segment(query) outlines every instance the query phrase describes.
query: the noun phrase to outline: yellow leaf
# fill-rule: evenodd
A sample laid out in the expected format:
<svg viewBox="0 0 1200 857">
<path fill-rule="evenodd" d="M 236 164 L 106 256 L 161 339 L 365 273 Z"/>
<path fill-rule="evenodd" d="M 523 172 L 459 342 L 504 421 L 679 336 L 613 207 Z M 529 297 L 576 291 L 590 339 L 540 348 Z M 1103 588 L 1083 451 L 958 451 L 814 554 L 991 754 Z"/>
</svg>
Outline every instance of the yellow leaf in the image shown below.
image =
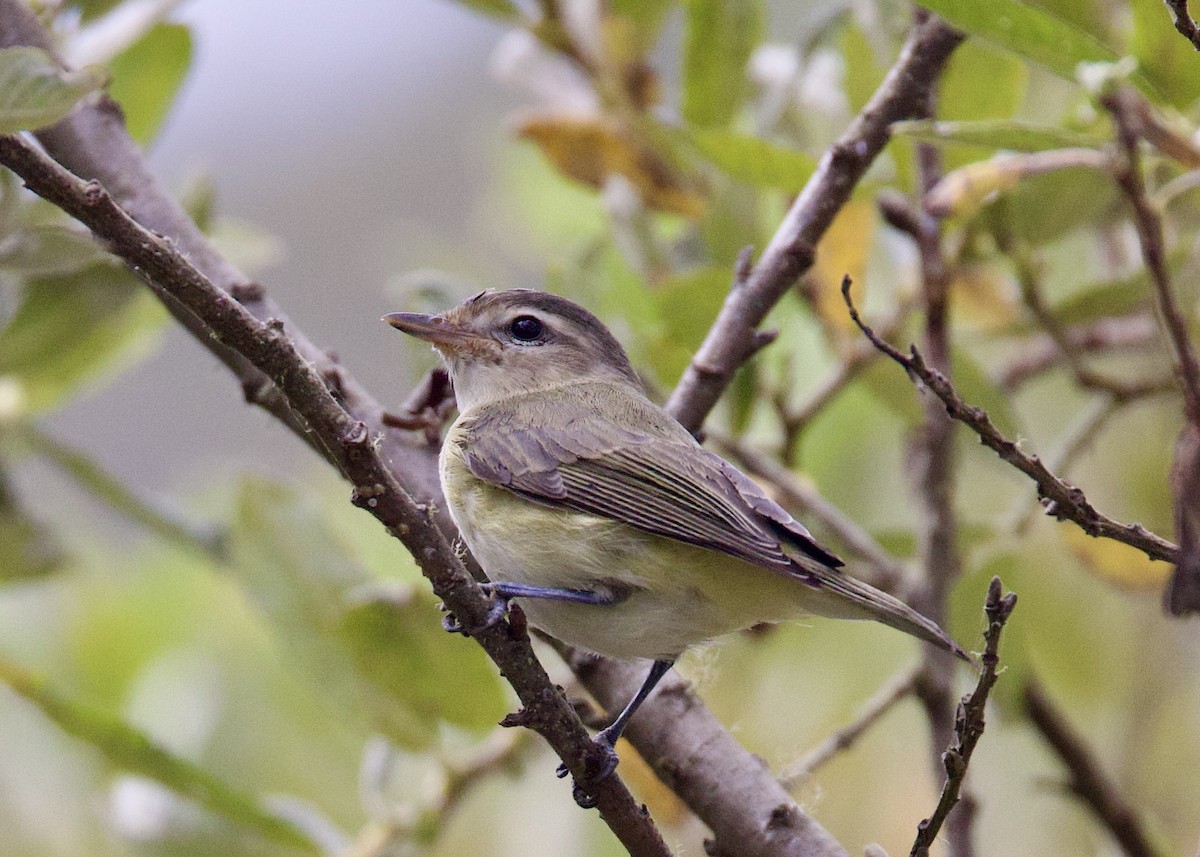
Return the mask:
<svg viewBox="0 0 1200 857">
<path fill-rule="evenodd" d="M 598 116 L 529 115 L 518 121 L 516 128 L 519 135 L 534 142 L 559 171 L 569 177 L 599 189 L 611 174 L 620 174 L 630 181 L 647 207 L 695 218 L 702 216 L 706 206 L 705 199 L 688 185 L 687 179 L 663 157 L 651 148 L 640 143 L 616 124 Z"/>
<path fill-rule="evenodd" d="M 927 211 L 937 216 L 945 217 L 954 216 L 967 217 L 974 213 L 997 194 L 1014 187 L 1022 177 L 1021 160 L 1012 156 L 1003 156 L 968 164 L 944 176 L 926 196 L 924 204 Z"/>
<path fill-rule="evenodd" d="M 814 287 L 814 309 L 827 331 L 839 337 L 853 326 L 840 291 L 843 277 L 848 274 L 853 280 L 851 294 L 857 306 L 862 307 L 864 278 L 877 220 L 874 203 L 864 199 L 851 199 L 839 212 L 818 244 L 815 261 L 808 280 Z"/>
<path fill-rule="evenodd" d="M 1126 544 L 1109 539 L 1091 537 L 1077 527 L 1067 524 L 1059 528 L 1068 547 L 1080 562 L 1099 577 L 1112 585 L 1126 589 L 1157 589 L 1163 586 L 1172 569 L 1170 564 L 1149 559 L 1144 553 Z"/>
<path fill-rule="evenodd" d="M 651 816 L 661 824 L 678 825 L 688 816 L 689 811 L 679 797 L 660 780 L 649 765 L 630 742 L 623 738 L 618 741 L 617 748 L 619 754 L 621 776 L 629 786 L 632 792 L 643 802 L 650 811 Z"/>
<path fill-rule="evenodd" d="M 961 309 L 964 315 L 986 327 L 994 327 L 1014 321 L 1020 316 L 1018 292 L 1010 280 L 995 266 L 983 264 L 958 265 L 951 288 L 955 296 L 955 307 Z"/>
</svg>

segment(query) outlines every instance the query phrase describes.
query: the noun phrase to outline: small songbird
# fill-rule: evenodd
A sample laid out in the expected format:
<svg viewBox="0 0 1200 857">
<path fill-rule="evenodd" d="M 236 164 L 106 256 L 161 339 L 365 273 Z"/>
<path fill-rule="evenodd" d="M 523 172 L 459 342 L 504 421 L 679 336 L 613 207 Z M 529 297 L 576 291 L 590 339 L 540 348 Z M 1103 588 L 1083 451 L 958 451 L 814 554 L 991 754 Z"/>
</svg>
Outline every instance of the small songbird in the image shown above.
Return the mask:
<svg viewBox="0 0 1200 857">
<path fill-rule="evenodd" d="M 501 604 L 518 597 L 532 624 L 564 642 L 617 659 L 652 659 L 654 663 L 640 691 L 596 740 L 611 749 L 634 712 L 681 653 L 691 646 L 761 622 L 779 622 L 810 613 L 846 619 L 874 619 L 965 657 L 965 653 L 938 626 L 898 600 L 840 571 L 843 561 L 815 541 L 808 530 L 730 463 L 703 448 L 682 425 L 649 399 L 622 346 L 598 318 L 568 299 L 531 290 L 484 291 L 441 315 L 391 313 L 383 319 L 401 331 L 432 343 L 447 365 L 461 413 L 447 434 L 440 456 L 440 477 L 450 515 L 491 582 L 485 585 Z"/>
</svg>

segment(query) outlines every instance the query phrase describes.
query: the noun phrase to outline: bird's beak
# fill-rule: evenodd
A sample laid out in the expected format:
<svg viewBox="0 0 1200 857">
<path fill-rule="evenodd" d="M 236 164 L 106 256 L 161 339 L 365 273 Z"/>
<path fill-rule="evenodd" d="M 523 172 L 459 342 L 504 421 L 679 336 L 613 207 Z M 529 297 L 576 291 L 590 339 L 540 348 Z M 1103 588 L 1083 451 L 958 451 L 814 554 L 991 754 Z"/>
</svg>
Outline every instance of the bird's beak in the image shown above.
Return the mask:
<svg viewBox="0 0 1200 857">
<path fill-rule="evenodd" d="M 442 316 L 418 313 L 396 312 L 382 316 L 382 320 L 403 332 L 449 350 L 457 350 L 479 342 L 482 338 L 474 330 L 454 323 Z"/>
</svg>

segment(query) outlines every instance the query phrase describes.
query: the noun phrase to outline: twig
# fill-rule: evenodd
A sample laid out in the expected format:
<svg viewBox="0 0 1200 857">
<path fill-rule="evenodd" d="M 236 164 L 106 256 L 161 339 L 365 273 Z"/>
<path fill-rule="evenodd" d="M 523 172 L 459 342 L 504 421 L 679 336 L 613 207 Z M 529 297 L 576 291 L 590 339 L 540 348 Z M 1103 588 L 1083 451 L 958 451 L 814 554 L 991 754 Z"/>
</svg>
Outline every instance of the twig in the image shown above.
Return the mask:
<svg viewBox="0 0 1200 857">
<path fill-rule="evenodd" d="M 841 137 L 828 150 L 748 276 L 736 284 L 668 402 L 667 408 L 686 428 L 696 431 L 740 367 L 754 350 L 755 328 L 813 261 L 816 245 L 870 164 L 890 139 L 890 123 L 914 115 L 921 107 L 932 84 L 963 35 L 934 17 L 914 25 L 900 56 L 877 91 Z"/>
<path fill-rule="evenodd" d="M 925 857 L 950 812 L 956 804 L 975 747 L 984 730 L 986 701 L 998 675 L 1000 635 L 1018 599 L 1013 592 L 1003 596 L 1000 579 L 994 576 L 989 587 L 985 608 L 988 624 L 985 634 L 985 650 L 982 657 L 982 670 L 975 690 L 963 698 L 957 710 L 955 721 L 955 740 L 942 757 L 947 777 L 938 803 L 932 815 L 921 822 L 910 853 L 910 857 Z"/>
<path fill-rule="evenodd" d="M 709 432 L 709 437 L 720 449 L 753 475 L 770 482 L 781 493 L 785 505 L 812 516 L 831 531 L 849 550 L 870 565 L 874 573 L 869 583 L 894 594 L 906 585 L 907 572 L 903 563 L 893 557 L 864 529 L 812 487 L 807 485 L 787 468 L 745 444 L 716 432 Z"/>
<path fill-rule="evenodd" d="M 1068 353 L 1093 352 L 1105 353 L 1123 349 L 1140 349 L 1155 343 L 1159 335 L 1156 325 L 1148 315 L 1140 314 L 1100 319 L 1090 324 L 1066 327 L 1063 333 L 1063 343 Z M 994 380 L 1005 392 L 1014 392 L 1027 382 L 1066 362 L 1063 348 L 1047 334 L 1042 334 L 1023 344 L 1020 354 L 994 375 Z M 1153 382 L 1157 388 L 1162 388 L 1164 378 Z M 1170 388 L 1176 389 L 1175 380 L 1169 378 Z"/>
<path fill-rule="evenodd" d="M 1175 29 L 1187 39 L 1196 50 L 1200 51 L 1200 29 L 1195 21 L 1191 16 L 1187 7 L 1187 0 L 1164 0 L 1171 13 Z"/>
<path fill-rule="evenodd" d="M 919 661 L 898 672 L 882 685 L 861 707 L 851 722 L 832 734 L 789 766 L 781 776 L 781 781 L 785 789 L 791 791 L 812 775 L 815 770 L 829 761 L 839 753 L 852 747 L 860 737 L 896 705 L 912 693 L 922 666 Z"/>
<path fill-rule="evenodd" d="M 1090 536 L 1114 539 L 1144 552 L 1152 559 L 1176 562 L 1179 551 L 1176 545 L 1146 530 L 1142 525 L 1120 523 L 1098 512 L 1080 489 L 1063 481 L 1053 473 L 1035 456 L 1025 455 L 1016 444 L 999 432 L 983 409 L 966 403 L 943 375 L 931 369 L 915 346 L 910 346 L 910 355 L 906 356 L 879 337 L 860 317 L 849 296 L 849 279 L 843 281 L 843 295 L 852 318 L 869 340 L 941 400 L 950 416 L 971 428 L 985 445 L 997 453 L 999 457 L 1033 480 L 1047 513 L 1057 519 L 1073 521 Z"/>
<path fill-rule="evenodd" d="M 1139 134 L 1145 134 L 1145 124 L 1138 106 L 1144 102 L 1130 87 L 1123 86 L 1102 98 L 1102 104 L 1111 112 L 1118 131 L 1118 140 L 1125 157 L 1115 164 L 1115 177 L 1132 209 L 1145 263 L 1155 287 L 1159 308 L 1180 368 L 1186 411 L 1189 421 L 1200 427 L 1200 363 L 1189 336 L 1187 325 L 1176 302 L 1167 265 L 1161 219 L 1148 200 L 1142 178 L 1138 148 Z"/>
<path fill-rule="evenodd" d="M 1081 736 L 1077 734 L 1036 681 L 1030 681 L 1024 688 L 1023 699 L 1026 713 L 1031 723 L 1064 764 L 1069 774 L 1067 788 L 1088 806 L 1129 857 L 1164 857 L 1164 853 L 1153 845 L 1136 810 L 1125 801 L 1115 784 L 1108 777 Z"/>
<path fill-rule="evenodd" d="M 658 857 L 671 854 L 655 827 L 616 775 L 591 783 L 603 756 L 562 694 L 555 691 L 524 635 L 517 633 L 507 621 L 487 626 L 490 603 L 450 546 L 431 514 L 403 489 L 381 455 L 367 426 L 348 412 L 327 387 L 327 380 L 300 354 L 280 321 L 259 322 L 240 304 L 198 271 L 173 243 L 134 222 L 97 181 L 84 182 L 20 138 L 0 137 L 0 161 L 23 178 L 27 187 L 84 223 L 145 279 L 153 281 L 196 317 L 210 334 L 272 381 L 289 407 L 308 426 L 317 447 L 354 486 L 353 501 L 371 513 L 405 544 L 440 598 L 465 626 L 480 629 L 473 635 L 511 683 L 523 705 L 520 722 L 539 732 L 553 747 L 577 782 L 586 782 L 602 816 L 630 853 Z"/>
</svg>

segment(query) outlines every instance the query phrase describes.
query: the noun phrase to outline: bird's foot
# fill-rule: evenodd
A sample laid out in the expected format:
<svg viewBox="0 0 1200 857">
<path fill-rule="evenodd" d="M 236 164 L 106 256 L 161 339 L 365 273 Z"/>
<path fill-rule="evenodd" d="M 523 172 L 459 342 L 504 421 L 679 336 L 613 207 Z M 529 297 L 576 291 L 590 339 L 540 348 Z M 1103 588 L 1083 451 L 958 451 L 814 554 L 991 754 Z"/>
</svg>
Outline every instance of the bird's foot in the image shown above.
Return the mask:
<svg viewBox="0 0 1200 857">
<path fill-rule="evenodd" d="M 594 808 L 597 804 L 597 799 L 594 794 L 595 788 L 598 784 L 614 772 L 619 762 L 619 758 L 607 735 L 603 731 L 594 738 L 592 750 L 587 760 L 587 772 L 584 778 L 573 782 L 573 798 L 580 807 L 586 809 Z M 569 772 L 564 763 L 559 765 L 556 771 L 556 777 L 565 778 Z"/>
<path fill-rule="evenodd" d="M 509 609 L 510 596 L 498 591 L 494 583 L 486 582 L 480 584 L 480 588 L 490 597 L 490 603 L 488 613 L 481 623 L 469 626 L 461 622 L 453 612 L 447 612 L 442 619 L 442 626 L 447 632 L 472 636 L 497 624 L 505 618 Z"/>
</svg>

